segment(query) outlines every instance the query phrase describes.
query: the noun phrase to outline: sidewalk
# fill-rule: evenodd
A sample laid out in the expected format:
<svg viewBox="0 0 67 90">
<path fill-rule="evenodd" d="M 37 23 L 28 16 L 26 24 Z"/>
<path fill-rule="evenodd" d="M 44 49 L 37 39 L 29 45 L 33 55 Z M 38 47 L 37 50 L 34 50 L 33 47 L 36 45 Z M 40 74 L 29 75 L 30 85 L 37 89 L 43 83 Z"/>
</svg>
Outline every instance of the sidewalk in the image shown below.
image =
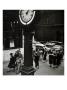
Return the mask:
<svg viewBox="0 0 67 90">
<path fill-rule="evenodd" d="M 54 68 L 50 67 L 49 66 L 48 62 L 43 63 L 43 62 L 40 61 L 39 65 L 40 63 L 39 68 L 35 73 L 35 75 L 64 75 L 64 62 L 62 61 L 60 66 L 58 68 Z"/>
<path fill-rule="evenodd" d="M 64 75 L 64 59 L 61 63 L 61 65 L 57 68 L 55 68 L 49 67 L 48 59 L 46 63 L 45 61 L 45 63 L 40 60 L 39 63 L 39 68 L 35 73 L 34 75 Z M 9 56 L 10 52 L 16 53 L 14 52 L 18 49 L 14 50 L 16 49 L 12 50 L 5 50 L 3 56 L 3 74 L 6 75 L 18 75 L 14 72 L 16 71 L 12 71 L 7 73 L 9 60 L 10 57 Z M 35 67 L 35 63 L 33 61 L 33 67 Z M 22 52 L 23 54 L 23 49 L 21 50 Z"/>
<path fill-rule="evenodd" d="M 42 61 L 39 61 L 39 69 L 37 70 L 34 75 L 64 75 L 64 62 L 62 61 L 61 65 L 58 68 L 52 68 L 52 67 L 49 67 L 49 65 L 48 62 L 43 63 Z M 15 73 L 15 71 L 10 71 L 10 72 L 7 72 L 8 69 L 7 65 L 8 66 L 8 61 L 7 61 L 3 63 L 3 73 L 4 75 L 18 75 L 18 74 Z M 21 75 L 20 73 L 19 75 Z M 34 63 L 33 63 L 34 64 Z M 33 65 L 34 66 L 34 65 Z"/>
</svg>

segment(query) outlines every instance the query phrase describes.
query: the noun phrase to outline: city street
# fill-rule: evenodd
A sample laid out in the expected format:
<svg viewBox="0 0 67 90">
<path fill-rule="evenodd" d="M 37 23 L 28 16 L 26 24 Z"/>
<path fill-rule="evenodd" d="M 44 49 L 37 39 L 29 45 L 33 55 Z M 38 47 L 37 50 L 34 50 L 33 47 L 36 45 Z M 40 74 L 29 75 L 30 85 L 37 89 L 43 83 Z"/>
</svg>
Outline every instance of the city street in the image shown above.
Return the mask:
<svg viewBox="0 0 67 90">
<path fill-rule="evenodd" d="M 39 63 L 39 68 L 35 73 L 35 75 L 64 75 L 64 63 L 62 62 L 60 66 L 57 68 L 55 68 L 49 67 L 48 62 L 44 63 L 41 61 Z M 8 68 L 7 65 L 8 67 L 8 62 L 6 62 L 8 61 L 4 62 L 3 74 L 6 75 L 16 75 L 15 70 L 14 72 L 13 69 L 12 71 L 8 72 L 7 73 Z M 20 75 L 22 74 L 16 74 L 19 75 Z"/>
<path fill-rule="evenodd" d="M 60 66 L 58 68 L 54 68 L 50 67 L 49 66 L 48 62 L 44 63 L 40 61 L 39 63 L 40 63 L 39 69 L 35 72 L 35 75 L 64 75 L 64 62 L 62 62 Z"/>
<path fill-rule="evenodd" d="M 33 75 L 31 74 L 38 75 L 64 75 L 64 57 L 63 59 L 64 51 L 64 10 L 3 10 L 3 75 L 21 75 L 21 71 L 23 75 Z M 43 59 L 46 59 L 44 63 Z M 36 71 L 34 74 L 33 71 Z M 35 68 L 36 70 L 32 69 Z M 32 59 L 36 58 L 35 59 L 35 60 Z M 39 67 L 38 65 L 39 62 Z M 23 67 L 21 66 L 24 65 Z M 10 64 L 9 62 L 10 60 Z M 50 62 L 50 66 L 49 64 Z M 10 71 L 9 69 L 10 67 Z"/>
<path fill-rule="evenodd" d="M 57 68 L 55 68 L 49 67 L 49 64 L 48 59 L 44 64 L 44 61 L 43 63 L 41 59 L 39 62 L 39 69 L 37 69 L 34 75 L 64 75 L 64 61 L 61 62 L 61 65 Z M 7 51 L 4 51 L 4 55 L 5 55 L 3 59 L 4 59 L 3 62 L 3 75 L 21 75 L 21 73 L 17 74 L 16 73 L 14 70 L 12 70 L 8 72 L 8 66 L 9 60 L 6 60 L 7 57 L 5 56 L 8 56 L 11 51 L 9 50 L 8 54 Z M 35 67 L 35 63 L 33 61 L 33 67 Z M 16 50 L 11 50 L 14 52 Z"/>
</svg>

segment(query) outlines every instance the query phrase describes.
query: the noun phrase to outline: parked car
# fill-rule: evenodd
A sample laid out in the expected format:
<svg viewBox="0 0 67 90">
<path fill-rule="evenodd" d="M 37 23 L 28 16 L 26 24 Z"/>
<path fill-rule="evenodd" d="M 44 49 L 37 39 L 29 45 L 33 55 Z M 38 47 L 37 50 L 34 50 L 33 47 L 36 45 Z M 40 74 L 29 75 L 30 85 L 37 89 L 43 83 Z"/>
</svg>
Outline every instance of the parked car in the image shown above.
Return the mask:
<svg viewBox="0 0 67 90">
<path fill-rule="evenodd" d="M 45 45 L 39 42 L 37 42 L 32 45 L 33 49 L 34 50 L 39 49 L 39 50 L 41 53 L 43 49 L 44 51 L 44 47 Z"/>
<path fill-rule="evenodd" d="M 44 47 L 47 51 L 54 50 L 63 50 L 64 46 L 62 42 L 56 41 L 48 41 L 50 42 L 46 42 L 44 45 L 46 46 Z"/>
<path fill-rule="evenodd" d="M 44 48 L 45 49 L 48 51 L 52 49 L 51 48 L 56 44 L 51 42 L 47 42 L 43 45 L 45 45 Z"/>
</svg>

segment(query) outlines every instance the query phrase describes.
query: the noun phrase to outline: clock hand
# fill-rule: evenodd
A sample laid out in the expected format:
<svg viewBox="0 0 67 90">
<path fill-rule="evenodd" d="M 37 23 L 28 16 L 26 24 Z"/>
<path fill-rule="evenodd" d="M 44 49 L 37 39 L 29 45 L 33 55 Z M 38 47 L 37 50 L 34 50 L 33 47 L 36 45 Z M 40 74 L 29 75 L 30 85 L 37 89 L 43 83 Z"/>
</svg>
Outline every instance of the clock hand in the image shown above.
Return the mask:
<svg viewBox="0 0 67 90">
<path fill-rule="evenodd" d="M 26 15 L 28 14 L 29 10 L 27 10 Z"/>
</svg>

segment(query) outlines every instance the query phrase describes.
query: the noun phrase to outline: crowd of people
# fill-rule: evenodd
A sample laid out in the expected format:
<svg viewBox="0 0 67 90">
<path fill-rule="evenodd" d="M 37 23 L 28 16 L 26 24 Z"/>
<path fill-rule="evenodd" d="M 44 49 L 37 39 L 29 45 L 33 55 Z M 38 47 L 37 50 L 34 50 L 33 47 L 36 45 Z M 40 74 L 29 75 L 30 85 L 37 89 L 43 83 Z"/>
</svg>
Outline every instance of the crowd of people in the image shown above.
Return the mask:
<svg viewBox="0 0 67 90">
<path fill-rule="evenodd" d="M 38 69 L 39 69 L 39 62 L 40 60 L 44 62 L 47 62 L 48 61 L 50 67 L 57 68 L 61 63 L 61 61 L 63 57 L 63 51 L 57 50 L 59 51 L 53 50 L 47 51 L 47 50 L 36 48 L 35 52 L 34 50 L 32 54 L 33 60 L 35 63 L 35 68 Z M 21 53 L 20 49 L 16 51 L 14 55 L 12 54 L 14 53 L 10 53 L 10 60 L 8 66 L 9 69 L 13 69 L 12 68 L 17 72 L 15 73 L 19 73 L 21 69 L 22 65 L 24 65 L 24 59 L 22 54 Z M 48 59 L 47 61 L 47 54 L 49 58 Z"/>
<path fill-rule="evenodd" d="M 9 70 L 8 71 L 12 70 L 13 69 L 17 72 L 15 73 L 19 73 L 21 69 L 20 69 L 23 64 L 24 61 L 23 56 L 21 53 L 20 49 L 18 49 L 13 56 L 13 53 L 10 53 L 10 60 L 8 66 Z"/>
<path fill-rule="evenodd" d="M 54 51 L 50 51 L 49 56 L 49 63 L 50 67 L 57 68 L 61 63 L 63 56 L 63 52 L 59 50 L 55 51 L 54 49 Z"/>
<path fill-rule="evenodd" d="M 47 62 L 48 61 L 50 67 L 56 68 L 60 65 L 63 58 L 63 50 L 49 50 L 49 51 L 42 49 L 43 50 L 36 49 L 36 51 L 34 51 L 34 57 L 35 67 L 38 68 L 39 68 L 39 60 L 41 60 L 43 62 Z M 47 55 L 49 57 L 47 61 Z"/>
<path fill-rule="evenodd" d="M 35 68 L 38 69 L 39 69 L 39 61 L 42 60 L 43 60 L 44 63 L 46 61 L 47 51 L 44 51 L 44 49 L 40 50 L 41 49 L 37 48 L 36 49 L 33 53 L 33 59 L 35 63 Z"/>
</svg>

